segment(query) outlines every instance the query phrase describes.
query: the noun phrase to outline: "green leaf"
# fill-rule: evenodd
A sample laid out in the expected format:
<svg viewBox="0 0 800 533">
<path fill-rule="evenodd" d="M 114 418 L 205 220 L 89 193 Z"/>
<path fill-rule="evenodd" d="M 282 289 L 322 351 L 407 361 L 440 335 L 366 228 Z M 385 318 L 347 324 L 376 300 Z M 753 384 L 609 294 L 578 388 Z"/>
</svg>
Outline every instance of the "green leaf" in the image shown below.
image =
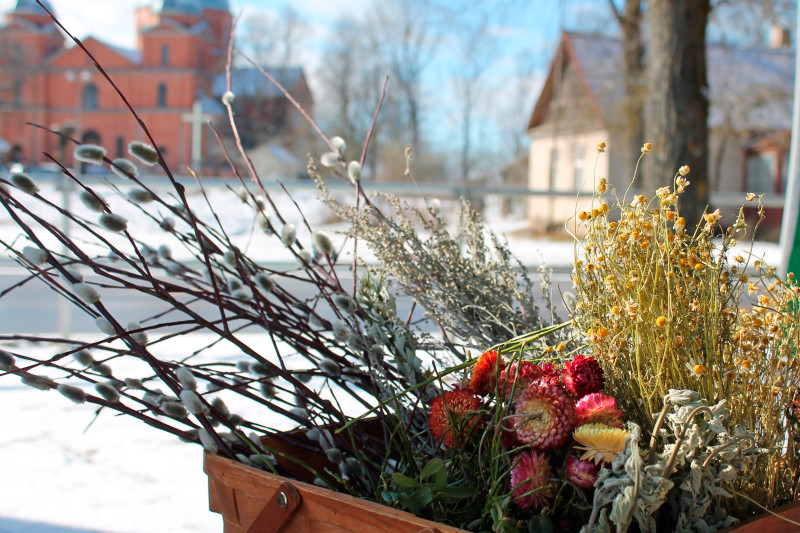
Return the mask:
<svg viewBox="0 0 800 533">
<path fill-rule="evenodd" d="M 436 473 L 435 484 L 438 487 L 446 487 L 448 484 L 447 468 L 442 468 Z"/>
<path fill-rule="evenodd" d="M 419 504 L 421 508 L 423 508 L 430 504 L 433 501 L 434 497 L 432 489 L 428 486 L 423 486 L 410 495 L 411 498 Z"/>
<path fill-rule="evenodd" d="M 419 479 L 423 480 L 441 471 L 444 466 L 444 461 L 440 458 L 435 458 L 428 462 L 425 466 L 420 474 Z"/>
<path fill-rule="evenodd" d="M 422 508 L 417 502 L 410 498 L 408 494 L 400 493 L 398 499 L 400 506 L 405 509 L 414 514 L 421 512 Z"/>
<path fill-rule="evenodd" d="M 447 487 L 439 489 L 442 494 L 446 494 L 448 497 L 456 499 L 466 498 L 475 495 L 476 491 L 475 487 L 456 486 L 451 487 Z"/>
<path fill-rule="evenodd" d="M 421 486 L 420 482 L 412 478 L 401 473 L 393 473 L 392 476 L 392 480 L 400 486 L 410 488 L 415 488 Z"/>
<path fill-rule="evenodd" d="M 549 517 L 545 516 L 537 516 L 539 517 L 534 517 L 529 521 L 528 526 L 529 533 L 555 533 L 554 525 L 552 521 Z"/>
<path fill-rule="evenodd" d="M 390 504 L 394 503 L 398 500 L 399 494 L 398 492 L 390 491 L 383 491 L 381 495 L 382 499 L 386 502 Z"/>
</svg>

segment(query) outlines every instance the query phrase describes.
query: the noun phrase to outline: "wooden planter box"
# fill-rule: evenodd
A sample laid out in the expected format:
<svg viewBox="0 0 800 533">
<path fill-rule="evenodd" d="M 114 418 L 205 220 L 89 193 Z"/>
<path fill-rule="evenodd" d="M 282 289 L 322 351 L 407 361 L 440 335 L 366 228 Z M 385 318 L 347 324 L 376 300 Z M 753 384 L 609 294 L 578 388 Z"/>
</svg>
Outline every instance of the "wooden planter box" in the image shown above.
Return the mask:
<svg viewBox="0 0 800 533">
<path fill-rule="evenodd" d="M 421 519 L 409 513 L 305 483 L 292 480 L 243 465 L 229 459 L 205 453 L 204 470 L 209 478 L 209 510 L 224 515 L 224 533 L 346 533 L 388 532 L 399 533 L 466 533 L 462 530 Z"/>
<path fill-rule="evenodd" d="M 746 521 L 722 530 L 717 533 L 796 533 L 800 532 L 800 527 L 781 518 L 782 517 L 800 523 L 800 502 L 793 502 L 777 508 L 773 510 L 779 517 L 772 514 L 763 514 Z"/>
</svg>

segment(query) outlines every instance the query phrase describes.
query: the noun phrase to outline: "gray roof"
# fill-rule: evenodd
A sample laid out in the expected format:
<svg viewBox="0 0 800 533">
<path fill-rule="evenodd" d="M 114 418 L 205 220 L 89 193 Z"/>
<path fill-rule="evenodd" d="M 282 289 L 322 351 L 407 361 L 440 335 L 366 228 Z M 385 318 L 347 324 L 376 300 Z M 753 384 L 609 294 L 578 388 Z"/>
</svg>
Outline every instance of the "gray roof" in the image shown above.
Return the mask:
<svg viewBox="0 0 800 533">
<path fill-rule="evenodd" d="M 793 48 L 774 49 L 763 47 L 745 47 L 717 44 L 709 44 L 707 48 L 707 63 L 711 105 L 709 123 L 712 128 L 721 126 L 729 118 L 735 130 L 789 130 L 791 126 L 794 81 L 795 57 Z M 624 100 L 622 43 L 619 39 L 574 33 L 566 34 L 584 75 L 584 79 L 602 112 L 607 123 L 614 122 L 615 107 Z"/>
<path fill-rule="evenodd" d="M 230 11 L 230 8 L 228 0 L 201 0 L 204 9 L 209 9 L 225 11 Z"/>
<path fill-rule="evenodd" d="M 23 13 L 46 14 L 40 5 L 34 0 L 18 0 L 15 7 L 11 13 Z M 53 14 L 55 13 L 50 3 L 46 0 L 41 0 L 42 5 Z"/>
<path fill-rule="evenodd" d="M 155 0 L 152 6 L 152 11 L 155 13 L 176 13 L 185 14 L 202 15 L 203 6 L 200 0 Z"/>
<path fill-rule="evenodd" d="M 231 79 L 232 91 L 238 96 L 258 96 L 270 98 L 277 98 L 284 95 L 275 84 L 255 68 L 234 68 L 231 73 Z M 265 70 L 290 91 L 296 86 L 302 75 L 303 71 L 301 67 L 265 67 Z M 226 90 L 227 85 L 225 73 L 215 77 L 213 85 L 213 94 L 222 95 Z"/>
<path fill-rule="evenodd" d="M 105 46 L 114 51 L 120 55 L 126 58 L 130 61 L 135 64 L 139 64 L 141 61 L 141 52 L 137 50 L 125 48 L 102 41 L 96 39 L 100 42 Z"/>
</svg>

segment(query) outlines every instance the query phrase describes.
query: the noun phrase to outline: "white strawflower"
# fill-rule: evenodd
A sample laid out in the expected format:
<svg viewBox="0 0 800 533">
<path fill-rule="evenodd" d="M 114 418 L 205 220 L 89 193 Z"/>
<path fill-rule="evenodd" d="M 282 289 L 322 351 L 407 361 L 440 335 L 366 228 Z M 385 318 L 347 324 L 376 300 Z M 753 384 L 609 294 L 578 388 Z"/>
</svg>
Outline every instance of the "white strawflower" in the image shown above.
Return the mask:
<svg viewBox="0 0 800 533">
<path fill-rule="evenodd" d="M 104 147 L 92 144 L 84 144 L 75 148 L 74 152 L 74 156 L 76 160 L 89 164 L 100 165 L 104 164 L 104 159 L 106 155 L 106 150 Z"/>
<path fill-rule="evenodd" d="M 96 212 L 105 212 L 105 203 L 102 197 L 93 192 L 91 189 L 83 189 L 78 193 L 78 197 L 82 204 L 89 209 Z"/>
<path fill-rule="evenodd" d="M 132 141 L 129 145 L 128 149 L 129 153 L 141 162 L 149 166 L 153 166 L 159 162 L 158 152 L 149 144 L 139 141 Z"/>
<path fill-rule="evenodd" d="M 123 178 L 132 177 L 138 177 L 138 169 L 135 164 L 128 160 L 123 158 L 118 158 L 112 161 L 111 169 L 115 174 Z"/>
</svg>

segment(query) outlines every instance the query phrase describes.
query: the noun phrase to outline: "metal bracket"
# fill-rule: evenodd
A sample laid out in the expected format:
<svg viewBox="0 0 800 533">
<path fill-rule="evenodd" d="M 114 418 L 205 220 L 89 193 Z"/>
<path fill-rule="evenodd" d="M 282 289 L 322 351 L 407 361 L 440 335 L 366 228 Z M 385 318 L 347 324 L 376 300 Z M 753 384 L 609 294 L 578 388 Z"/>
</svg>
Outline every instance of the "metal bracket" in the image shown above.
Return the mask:
<svg viewBox="0 0 800 533">
<path fill-rule="evenodd" d="M 284 482 L 279 487 L 277 491 L 267 502 L 248 528 L 246 529 L 247 533 L 279 533 L 294 514 L 302 502 L 302 497 L 296 488 L 289 483 Z"/>
</svg>

